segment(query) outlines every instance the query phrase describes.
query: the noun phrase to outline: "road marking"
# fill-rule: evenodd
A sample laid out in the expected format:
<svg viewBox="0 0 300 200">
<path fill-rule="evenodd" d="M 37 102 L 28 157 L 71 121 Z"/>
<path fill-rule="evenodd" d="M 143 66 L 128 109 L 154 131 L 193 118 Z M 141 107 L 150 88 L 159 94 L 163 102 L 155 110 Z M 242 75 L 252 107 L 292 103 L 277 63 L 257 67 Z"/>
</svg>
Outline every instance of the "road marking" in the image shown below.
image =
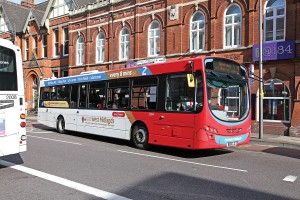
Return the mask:
<svg viewBox="0 0 300 200">
<path fill-rule="evenodd" d="M 53 131 L 37 131 L 31 130 L 26 132 L 37 134 L 42 134 L 49 133 L 53 133 Z"/>
<path fill-rule="evenodd" d="M 40 129 L 32 128 L 30 129 L 26 128 L 26 130 L 27 134 L 28 132 L 39 133 L 53 133 L 53 130 L 52 130 L 46 131 L 48 130 L 44 131 L 35 131 L 38 130 L 42 130 Z"/>
<path fill-rule="evenodd" d="M 79 145 L 83 145 L 79 143 L 65 141 L 61 140 L 57 140 L 48 138 L 41 137 L 29 135 L 26 136 L 36 138 L 47 140 L 59 142 L 65 143 Z"/>
<path fill-rule="evenodd" d="M 30 130 L 27 126 L 26 128 L 26 132 L 30 132 L 34 130 L 34 128 L 30 128 Z"/>
<path fill-rule="evenodd" d="M 282 180 L 284 181 L 291 182 L 295 182 L 295 181 L 297 178 L 297 176 L 287 175 L 289 176 L 287 176 Z"/>
<path fill-rule="evenodd" d="M 174 161 L 179 162 L 191 164 L 204 166 L 216 168 L 231 170 L 236 171 L 244 172 L 248 172 L 247 170 L 232 168 L 220 166 L 213 165 L 201 163 L 194 162 L 182 160 L 169 158 L 157 156 L 145 154 L 138 153 L 126 151 L 121 150 L 117 150 L 120 152 L 125 153 L 138 155 L 143 156 L 155 158 L 161 159 Z"/>
<path fill-rule="evenodd" d="M 66 179 L 53 175 L 30 168 L 18 165 L 2 160 L 0 160 L 0 165 L 14 169 L 43 179 L 62 185 L 82 192 L 98 197 L 109 200 L 131 200 L 127 198 L 122 196 L 121 196 L 95 188 L 82 184 Z"/>
</svg>

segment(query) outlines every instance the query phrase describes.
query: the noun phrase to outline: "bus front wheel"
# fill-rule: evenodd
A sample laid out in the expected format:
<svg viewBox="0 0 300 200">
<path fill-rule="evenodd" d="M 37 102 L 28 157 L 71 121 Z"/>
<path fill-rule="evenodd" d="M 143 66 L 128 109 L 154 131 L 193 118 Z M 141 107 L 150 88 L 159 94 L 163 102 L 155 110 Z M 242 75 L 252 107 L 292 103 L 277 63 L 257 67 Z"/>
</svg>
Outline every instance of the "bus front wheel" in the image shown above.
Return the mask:
<svg viewBox="0 0 300 200">
<path fill-rule="evenodd" d="M 65 132 L 65 122 L 63 117 L 59 117 L 57 124 L 57 130 L 59 133 L 64 134 Z"/>
<path fill-rule="evenodd" d="M 134 126 L 132 133 L 132 139 L 134 146 L 140 149 L 146 150 L 150 148 L 150 144 L 149 146 L 148 141 L 149 136 L 148 131 L 146 126 L 142 124 L 138 124 Z"/>
</svg>

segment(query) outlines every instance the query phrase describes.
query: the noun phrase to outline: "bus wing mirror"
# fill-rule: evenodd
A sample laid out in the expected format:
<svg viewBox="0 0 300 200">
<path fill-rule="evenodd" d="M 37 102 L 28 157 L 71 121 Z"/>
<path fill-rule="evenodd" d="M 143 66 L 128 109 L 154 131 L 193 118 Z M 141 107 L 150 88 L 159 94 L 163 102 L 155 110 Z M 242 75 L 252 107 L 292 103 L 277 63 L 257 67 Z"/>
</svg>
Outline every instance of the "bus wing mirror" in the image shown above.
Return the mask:
<svg viewBox="0 0 300 200">
<path fill-rule="evenodd" d="M 242 67 L 240 67 L 241 69 L 241 74 L 242 76 L 246 76 L 247 74 L 246 70 Z"/>
</svg>

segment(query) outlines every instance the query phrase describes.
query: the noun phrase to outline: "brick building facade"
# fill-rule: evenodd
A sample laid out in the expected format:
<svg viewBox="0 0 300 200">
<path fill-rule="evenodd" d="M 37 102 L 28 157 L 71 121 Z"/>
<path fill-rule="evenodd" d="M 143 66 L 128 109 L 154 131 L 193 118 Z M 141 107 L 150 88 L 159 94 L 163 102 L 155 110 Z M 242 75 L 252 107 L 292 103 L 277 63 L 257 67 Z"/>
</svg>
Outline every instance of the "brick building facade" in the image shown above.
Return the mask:
<svg viewBox="0 0 300 200">
<path fill-rule="evenodd" d="M 34 86 L 39 84 L 39 79 L 54 76 L 76 75 L 83 71 L 96 70 L 100 71 L 127 67 L 131 62 L 139 60 L 150 62 L 154 60 L 175 60 L 192 57 L 211 55 L 229 58 L 241 63 L 250 68 L 254 67 L 255 76 L 259 75 L 256 46 L 259 42 L 259 1 L 239 0 L 150 0 L 104 0 L 100 1 L 68 0 L 49 0 L 49 1 L 27 8 L 32 11 L 32 17 L 28 14 L 25 31 L 20 31 L 14 41 L 21 46 L 23 57 L 28 52 L 29 58 L 24 60 L 24 68 L 26 84 L 26 101 L 33 102 Z M 300 0 L 263 0 L 263 7 L 263 45 L 264 117 L 264 133 L 300 136 L 300 90 L 299 39 L 298 32 L 300 28 L 299 14 Z M 258 132 L 258 81 L 254 81 L 251 88 L 252 106 L 252 132 Z M 41 20 L 33 12 L 37 10 L 44 13 Z M 66 6 L 68 11 L 59 13 L 59 8 Z M 6 33 L 1 33 L 1 37 L 12 38 Z M 42 52 L 46 45 L 47 56 Z M 43 37 L 47 37 L 47 42 L 43 44 Z M 31 52 L 36 49 L 36 55 Z M 30 47 L 27 48 L 26 39 Z M 37 40 L 37 47 L 33 46 Z"/>
</svg>

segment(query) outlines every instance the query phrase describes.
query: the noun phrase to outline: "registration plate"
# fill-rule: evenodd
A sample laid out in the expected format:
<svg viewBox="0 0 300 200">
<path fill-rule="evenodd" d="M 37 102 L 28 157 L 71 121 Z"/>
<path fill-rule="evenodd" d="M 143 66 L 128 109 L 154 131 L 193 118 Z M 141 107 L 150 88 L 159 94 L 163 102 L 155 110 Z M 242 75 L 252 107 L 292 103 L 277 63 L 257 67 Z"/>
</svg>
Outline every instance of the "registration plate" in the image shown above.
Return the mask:
<svg viewBox="0 0 300 200">
<path fill-rule="evenodd" d="M 228 147 L 236 146 L 237 144 L 237 142 L 228 142 L 227 144 L 227 148 Z"/>
</svg>

